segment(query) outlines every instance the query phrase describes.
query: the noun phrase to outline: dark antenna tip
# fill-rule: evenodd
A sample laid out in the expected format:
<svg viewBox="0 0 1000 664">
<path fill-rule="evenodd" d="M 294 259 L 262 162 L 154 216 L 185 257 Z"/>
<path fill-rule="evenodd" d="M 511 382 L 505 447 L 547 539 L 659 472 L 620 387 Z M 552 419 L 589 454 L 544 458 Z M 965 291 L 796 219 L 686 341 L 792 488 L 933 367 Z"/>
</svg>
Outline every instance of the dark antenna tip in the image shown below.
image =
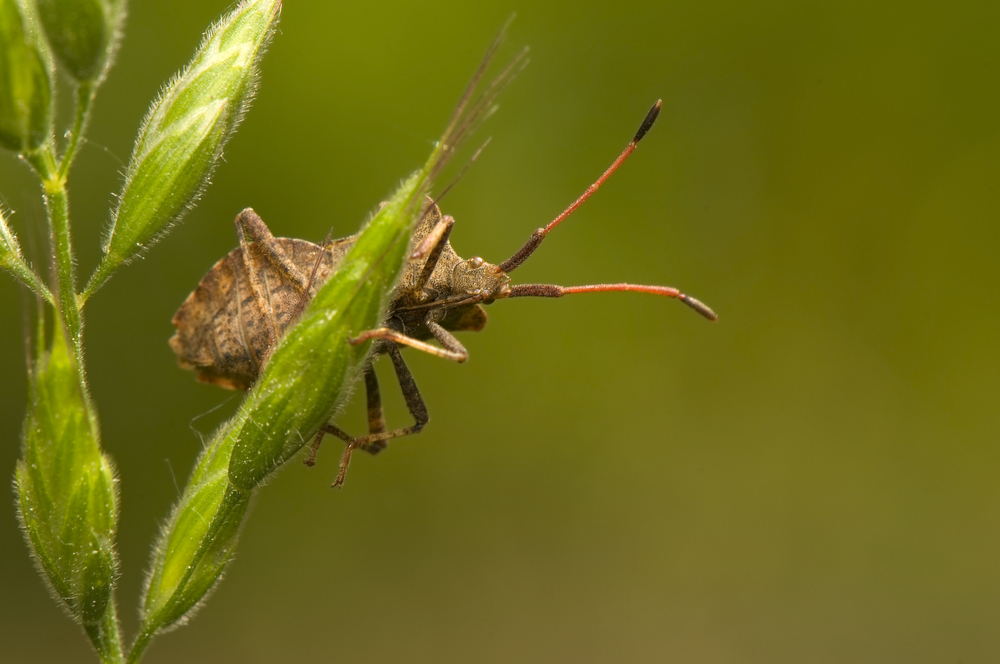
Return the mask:
<svg viewBox="0 0 1000 664">
<path fill-rule="evenodd" d="M 642 139 L 652 126 L 656 119 L 660 111 L 662 104 L 662 100 L 658 100 L 649 111 L 648 113 L 632 141 L 633 143 L 637 143 Z"/>
<path fill-rule="evenodd" d="M 698 300 L 689 296 L 682 295 L 678 298 L 685 304 L 693 309 L 698 313 L 709 320 L 714 322 L 718 322 L 718 317 L 712 309 Z"/>
</svg>

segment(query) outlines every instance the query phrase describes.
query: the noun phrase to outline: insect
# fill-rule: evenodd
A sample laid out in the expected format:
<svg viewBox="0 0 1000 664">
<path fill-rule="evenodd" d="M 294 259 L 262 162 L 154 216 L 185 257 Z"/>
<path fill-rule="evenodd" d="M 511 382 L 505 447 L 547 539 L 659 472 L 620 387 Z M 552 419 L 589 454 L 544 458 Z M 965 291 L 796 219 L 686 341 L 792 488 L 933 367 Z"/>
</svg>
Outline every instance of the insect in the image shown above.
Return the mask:
<svg viewBox="0 0 1000 664">
<path fill-rule="evenodd" d="M 560 297 L 573 294 L 612 291 L 636 291 L 678 299 L 712 322 L 718 319 L 710 307 L 672 287 L 621 283 L 567 287 L 543 284 L 511 284 L 510 274 L 534 253 L 548 234 L 587 200 L 622 165 L 654 123 L 662 104 L 657 101 L 624 151 L 586 191 L 548 225 L 535 231 L 524 245 L 508 259 L 494 266 L 478 256 L 463 260 L 448 242 L 455 219 L 442 213 L 435 202 L 428 198 L 412 235 L 411 252 L 395 289 L 382 328 L 358 331 L 351 344 L 374 340 L 371 358 L 387 353 L 391 360 L 407 407 L 415 422 L 410 426 L 387 430 L 377 379 L 370 360 L 363 370 L 368 408 L 368 435 L 352 437 L 331 423 L 320 428 L 305 463 L 312 465 L 324 434 L 332 434 L 347 443 L 334 486 L 342 486 L 353 449 L 379 453 L 390 439 L 419 432 L 428 423 L 428 411 L 398 347 L 407 346 L 459 363 L 468 360 L 468 351 L 452 333 L 458 331 L 480 331 L 488 321 L 484 306 L 500 299 L 523 297 Z M 182 368 L 196 370 L 201 381 L 232 389 L 249 389 L 282 332 L 294 321 L 326 278 L 335 271 L 356 240 L 356 235 L 318 245 L 301 239 L 275 238 L 254 210 L 247 208 L 234 219 L 240 246 L 214 265 L 172 318 L 177 331 L 169 341 Z"/>
</svg>

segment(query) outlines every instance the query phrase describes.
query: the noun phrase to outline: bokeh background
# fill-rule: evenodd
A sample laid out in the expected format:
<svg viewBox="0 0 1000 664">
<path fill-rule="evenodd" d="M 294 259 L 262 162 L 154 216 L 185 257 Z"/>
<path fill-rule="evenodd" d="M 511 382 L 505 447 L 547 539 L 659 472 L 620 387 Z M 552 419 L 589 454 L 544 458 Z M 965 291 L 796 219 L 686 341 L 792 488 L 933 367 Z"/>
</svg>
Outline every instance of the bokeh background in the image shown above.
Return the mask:
<svg viewBox="0 0 1000 664">
<path fill-rule="evenodd" d="M 629 163 L 516 274 L 518 280 L 571 284 L 626 280 L 679 286 L 715 307 L 722 321 L 713 326 L 677 303 L 631 294 L 496 303 L 485 332 L 462 336 L 473 358 L 462 366 L 407 352 L 433 420 L 420 436 L 397 441 L 380 457 L 357 456 L 343 491 L 330 490 L 338 445 L 329 441 L 316 469 L 293 462 L 261 491 L 226 579 L 191 625 L 156 640 L 147 662 L 987 662 L 1000 660 L 1000 363 L 997 256 L 1000 251 L 1000 5 L 992 3 L 674 1 L 670 2 L 285 3 L 281 27 L 264 64 L 261 92 L 199 207 L 143 260 L 118 273 L 87 307 L 87 355 L 106 448 L 121 476 L 119 612 L 130 635 L 150 546 L 208 433 L 239 404 L 232 394 L 196 383 L 167 348 L 171 315 L 213 262 L 236 245 L 231 218 L 253 205 L 276 234 L 314 239 L 351 233 L 398 181 L 423 161 L 496 28 L 517 8 L 506 54 L 530 44 L 533 62 L 502 97 L 500 110 L 477 136 L 494 141 L 443 204 L 457 220 L 452 242 L 459 254 L 501 261 L 582 191 L 624 146 L 654 99 L 664 98 L 661 118 Z M 228 7 L 224 1 L 133 2 L 120 58 L 98 99 L 89 137 L 70 180 L 80 274 L 90 273 L 137 126 L 160 85 L 191 56 L 204 28 Z M 89 661 L 87 641 L 51 600 L 30 563 L 10 506 L 0 511 L 0 660 L 12 662 Z M 0 292 L 0 469 L 13 473 L 25 396 L 20 299 L 13 280 L 2 277 Z M 43 217 L 39 194 L 25 167 L 8 154 L 0 158 L 0 191 L 22 238 Z M 391 423 L 410 422 L 387 366 L 380 366 Z M 363 399 L 355 399 L 340 425 L 363 431 Z"/>
</svg>

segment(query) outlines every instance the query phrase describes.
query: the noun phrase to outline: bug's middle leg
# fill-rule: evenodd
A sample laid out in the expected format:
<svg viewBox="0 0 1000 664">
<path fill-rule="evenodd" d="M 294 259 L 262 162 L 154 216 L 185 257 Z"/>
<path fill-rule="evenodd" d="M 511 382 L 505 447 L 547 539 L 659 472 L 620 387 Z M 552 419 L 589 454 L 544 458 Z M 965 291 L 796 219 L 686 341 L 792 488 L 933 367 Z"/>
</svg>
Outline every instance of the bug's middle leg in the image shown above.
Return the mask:
<svg viewBox="0 0 1000 664">
<path fill-rule="evenodd" d="M 367 414 L 369 435 L 376 435 L 386 432 L 386 423 L 382 406 L 379 384 L 373 367 L 370 364 L 364 375 L 366 386 Z M 388 445 L 384 439 L 376 439 L 361 448 L 374 455 L 378 453 Z"/>
</svg>

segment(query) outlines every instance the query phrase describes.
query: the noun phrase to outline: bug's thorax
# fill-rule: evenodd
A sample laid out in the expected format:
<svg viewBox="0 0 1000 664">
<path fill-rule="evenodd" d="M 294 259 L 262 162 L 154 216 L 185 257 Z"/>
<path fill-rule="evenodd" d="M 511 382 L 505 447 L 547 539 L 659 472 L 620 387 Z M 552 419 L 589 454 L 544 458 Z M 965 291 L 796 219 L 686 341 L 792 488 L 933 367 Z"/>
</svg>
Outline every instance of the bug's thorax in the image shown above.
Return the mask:
<svg viewBox="0 0 1000 664">
<path fill-rule="evenodd" d="M 451 330 L 480 331 L 486 323 L 486 313 L 480 305 L 506 296 L 509 292 L 509 278 L 497 267 L 478 257 L 464 259 L 455 252 L 447 240 L 443 245 L 430 274 L 425 274 L 430 257 L 409 260 L 404 266 L 399 283 L 394 291 L 387 317 L 389 324 L 403 332 L 421 339 L 429 339 L 431 335 L 425 324 L 428 318 Z M 412 234 L 411 251 L 420 245 L 443 219 L 440 210 L 428 200 L 424 212 Z"/>
</svg>

